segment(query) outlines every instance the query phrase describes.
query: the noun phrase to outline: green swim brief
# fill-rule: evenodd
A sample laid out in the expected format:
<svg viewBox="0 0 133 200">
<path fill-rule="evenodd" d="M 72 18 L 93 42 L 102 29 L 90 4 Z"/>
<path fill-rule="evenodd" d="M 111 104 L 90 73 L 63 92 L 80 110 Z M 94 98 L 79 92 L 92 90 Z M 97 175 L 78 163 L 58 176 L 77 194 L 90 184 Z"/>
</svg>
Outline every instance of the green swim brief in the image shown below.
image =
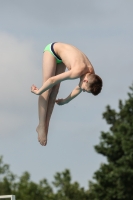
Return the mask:
<svg viewBox="0 0 133 200">
<path fill-rule="evenodd" d="M 53 45 L 56 43 L 51 43 L 49 44 L 45 47 L 44 51 L 49 51 L 56 59 L 56 63 L 62 63 L 62 61 L 60 57 L 56 54 L 53 48 Z"/>
</svg>

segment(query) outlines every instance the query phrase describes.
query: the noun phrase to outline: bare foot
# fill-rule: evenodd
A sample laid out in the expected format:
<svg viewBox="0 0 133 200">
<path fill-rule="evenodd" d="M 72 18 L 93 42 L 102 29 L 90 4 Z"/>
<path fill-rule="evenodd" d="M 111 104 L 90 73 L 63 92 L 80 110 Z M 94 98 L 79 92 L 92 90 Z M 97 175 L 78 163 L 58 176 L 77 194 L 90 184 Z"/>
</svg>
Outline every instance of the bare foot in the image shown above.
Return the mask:
<svg viewBox="0 0 133 200">
<path fill-rule="evenodd" d="M 38 125 L 38 128 L 37 126 L 36 130 L 38 134 L 38 140 L 42 146 L 46 146 L 47 142 L 47 134 L 45 130 L 45 126 L 43 125 Z"/>
</svg>

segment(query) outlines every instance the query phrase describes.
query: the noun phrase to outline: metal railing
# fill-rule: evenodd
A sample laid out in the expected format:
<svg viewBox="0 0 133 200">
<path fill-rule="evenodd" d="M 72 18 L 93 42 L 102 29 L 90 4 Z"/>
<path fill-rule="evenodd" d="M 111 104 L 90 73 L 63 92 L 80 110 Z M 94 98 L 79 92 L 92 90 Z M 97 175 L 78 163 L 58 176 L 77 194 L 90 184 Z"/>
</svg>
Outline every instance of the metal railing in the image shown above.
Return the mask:
<svg viewBox="0 0 133 200">
<path fill-rule="evenodd" d="M 10 198 L 11 200 L 15 200 L 15 195 L 2 195 L 1 197 L 0 195 L 0 199 L 5 199 Z"/>
</svg>

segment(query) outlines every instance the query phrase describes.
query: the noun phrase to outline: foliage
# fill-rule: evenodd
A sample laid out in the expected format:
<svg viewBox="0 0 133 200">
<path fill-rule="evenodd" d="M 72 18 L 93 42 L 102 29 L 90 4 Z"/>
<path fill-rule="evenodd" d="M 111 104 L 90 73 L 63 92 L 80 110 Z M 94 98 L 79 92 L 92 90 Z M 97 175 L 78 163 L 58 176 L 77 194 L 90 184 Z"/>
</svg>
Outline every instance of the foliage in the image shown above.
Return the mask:
<svg viewBox="0 0 133 200">
<path fill-rule="evenodd" d="M 103 113 L 103 117 L 110 126 L 109 132 L 102 132 L 99 145 L 95 146 L 96 151 L 101 154 L 107 158 L 107 163 L 101 165 L 100 169 L 94 174 L 95 183 L 91 182 L 90 183 L 89 197 L 93 200 L 133 200 L 133 85 L 130 89 L 131 93 L 128 93 L 128 99 L 123 103 L 120 99 L 119 104 L 119 111 L 117 112 L 109 106 L 106 107 L 106 111 Z"/>
<path fill-rule="evenodd" d="M 0 177 L 1 175 L 0 184 L 0 195 L 5 195 L 12 194 L 16 195 L 16 199 L 19 200 L 46 200 L 82 200 L 88 200 L 88 193 L 82 188 L 80 188 L 80 186 L 77 182 L 73 183 L 71 183 L 71 176 L 70 171 L 66 169 L 64 172 L 60 173 L 56 173 L 55 178 L 54 176 L 55 179 L 52 184 L 55 190 L 56 188 L 56 192 L 53 192 L 53 189 L 46 179 L 41 180 L 38 184 L 30 180 L 30 175 L 28 172 L 24 172 L 21 177 L 18 177 L 12 174 L 9 169 L 9 165 L 7 165 L 3 164 L 3 160 L 1 156 L 0 158 Z"/>
<path fill-rule="evenodd" d="M 67 200 L 87 200 L 88 198 L 88 192 L 83 189 L 85 188 L 80 188 L 80 187 L 79 183 L 76 182 L 72 184 L 71 181 L 71 176 L 69 170 L 65 170 L 65 171 L 61 173 L 57 173 L 55 176 L 55 182 L 54 180 L 53 185 L 57 188 L 56 199 Z"/>
</svg>

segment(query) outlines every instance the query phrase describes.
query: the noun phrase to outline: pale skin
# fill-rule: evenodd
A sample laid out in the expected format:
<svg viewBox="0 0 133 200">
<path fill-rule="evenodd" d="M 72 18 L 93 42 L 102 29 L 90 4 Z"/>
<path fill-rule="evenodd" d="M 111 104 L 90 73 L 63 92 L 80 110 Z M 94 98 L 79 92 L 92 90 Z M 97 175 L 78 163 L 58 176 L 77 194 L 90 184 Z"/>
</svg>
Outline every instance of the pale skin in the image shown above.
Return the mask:
<svg viewBox="0 0 133 200">
<path fill-rule="evenodd" d="M 44 52 L 43 57 L 43 83 L 41 88 L 39 89 L 34 85 L 32 85 L 31 90 L 31 92 L 37 95 L 39 95 L 38 105 L 39 123 L 36 130 L 38 134 L 38 140 L 43 147 L 47 144 L 47 140 L 48 128 L 50 119 L 54 106 L 55 102 L 59 105 L 63 105 L 69 102 L 77 96 L 83 91 L 84 92 L 90 92 L 88 87 L 89 77 L 90 74 L 95 74 L 95 73 L 94 69 L 86 55 L 80 51 L 80 50 L 73 46 L 68 44 L 60 43 L 55 43 L 54 46 L 54 50 L 57 55 L 62 59 L 63 63 L 61 63 L 57 64 L 55 58 L 50 52 L 46 51 Z M 60 85 L 61 81 L 76 79 L 80 77 L 80 81 L 78 86 L 76 86 L 69 96 L 63 99 L 56 99 Z M 64 71 L 67 69 L 69 71 Z"/>
</svg>

